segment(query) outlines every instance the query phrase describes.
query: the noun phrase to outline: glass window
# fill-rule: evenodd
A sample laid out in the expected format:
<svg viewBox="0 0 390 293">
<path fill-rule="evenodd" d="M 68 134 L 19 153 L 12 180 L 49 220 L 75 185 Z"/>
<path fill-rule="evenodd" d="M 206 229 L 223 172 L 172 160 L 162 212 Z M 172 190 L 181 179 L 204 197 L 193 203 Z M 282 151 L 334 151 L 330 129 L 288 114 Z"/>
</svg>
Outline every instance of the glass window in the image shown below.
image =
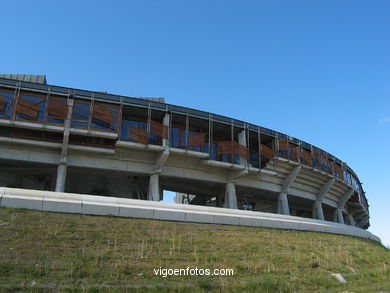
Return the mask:
<svg viewBox="0 0 390 293">
<path fill-rule="evenodd" d="M 14 94 L 11 92 L 0 90 L 0 118 L 3 119 L 10 119 L 12 115 L 13 109 L 13 104 L 12 102 Z"/>
<path fill-rule="evenodd" d="M 22 92 L 19 96 L 16 107 L 16 119 L 20 120 L 35 121 L 39 121 L 43 123 L 46 104 L 46 97 Z"/>
<path fill-rule="evenodd" d="M 79 100 L 75 100 L 74 103 L 73 108 L 73 112 L 71 125 L 72 127 L 83 128 L 88 128 L 89 117 L 90 109 L 90 102 L 81 101 Z"/>
</svg>

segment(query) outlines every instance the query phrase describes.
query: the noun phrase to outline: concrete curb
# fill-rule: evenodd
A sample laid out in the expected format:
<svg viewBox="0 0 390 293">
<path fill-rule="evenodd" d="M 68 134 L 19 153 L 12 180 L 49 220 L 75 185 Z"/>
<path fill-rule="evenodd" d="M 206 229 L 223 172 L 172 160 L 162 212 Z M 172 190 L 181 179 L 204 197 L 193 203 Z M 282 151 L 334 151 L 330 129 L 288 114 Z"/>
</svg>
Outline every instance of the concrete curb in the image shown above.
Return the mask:
<svg viewBox="0 0 390 293">
<path fill-rule="evenodd" d="M 353 236 L 370 239 L 381 243 L 380 238 L 365 230 L 352 226 L 326 221 L 277 214 L 231 209 L 167 203 L 132 199 L 56 192 L 10 188 L 6 188 L 2 187 L 0 190 L 0 206 L 10 208 L 23 208 L 44 211 L 48 211 L 94 215 L 110 215 L 122 217 L 142 218 L 149 219 L 179 221 L 202 223 L 235 225 L 252 226 L 296 230 L 320 232 Z"/>
</svg>

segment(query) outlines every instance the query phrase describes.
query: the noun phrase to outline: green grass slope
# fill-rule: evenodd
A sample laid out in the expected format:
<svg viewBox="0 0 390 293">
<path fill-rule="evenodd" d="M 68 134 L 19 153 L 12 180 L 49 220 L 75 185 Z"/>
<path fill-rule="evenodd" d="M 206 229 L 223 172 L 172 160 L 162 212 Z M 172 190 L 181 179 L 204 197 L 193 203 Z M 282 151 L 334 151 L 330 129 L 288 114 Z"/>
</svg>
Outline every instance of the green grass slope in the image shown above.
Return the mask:
<svg viewBox="0 0 390 293">
<path fill-rule="evenodd" d="M 320 233 L 282 230 L 252 227 L 215 225 L 68 214 L 9 209 L 0 209 L 0 292 L 15 292 L 19 291 L 36 292 L 171 292 L 198 292 L 202 291 L 233 292 L 367 292 L 390 291 L 390 251 L 374 241 L 351 237 Z M 156 276 L 153 270 L 161 268 L 173 269 L 234 269 L 234 276 Z M 348 283 L 342 285 L 331 273 L 341 273 Z M 318 267 L 313 268 L 312 263 L 318 263 Z"/>
</svg>

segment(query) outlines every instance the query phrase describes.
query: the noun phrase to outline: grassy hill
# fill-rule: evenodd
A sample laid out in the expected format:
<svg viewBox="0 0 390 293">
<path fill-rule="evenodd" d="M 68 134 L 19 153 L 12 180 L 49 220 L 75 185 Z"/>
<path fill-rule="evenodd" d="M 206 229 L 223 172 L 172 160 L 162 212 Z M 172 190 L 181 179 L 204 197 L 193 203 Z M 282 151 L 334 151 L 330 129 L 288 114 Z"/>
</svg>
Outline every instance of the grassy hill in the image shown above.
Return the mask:
<svg viewBox="0 0 390 293">
<path fill-rule="evenodd" d="M 372 241 L 351 237 L 311 232 L 292 231 L 251 227 L 214 225 L 109 217 L 80 215 L 9 209 L 0 209 L 0 292 L 26 291 L 31 292 L 133 292 L 198 291 L 291 292 L 368 292 L 390 291 L 390 251 Z M 226 268 L 234 270 L 234 276 L 156 276 L 153 270 L 161 267 L 174 269 L 199 268 L 205 269 Z M 341 273 L 348 283 L 341 284 L 331 273 Z"/>
</svg>

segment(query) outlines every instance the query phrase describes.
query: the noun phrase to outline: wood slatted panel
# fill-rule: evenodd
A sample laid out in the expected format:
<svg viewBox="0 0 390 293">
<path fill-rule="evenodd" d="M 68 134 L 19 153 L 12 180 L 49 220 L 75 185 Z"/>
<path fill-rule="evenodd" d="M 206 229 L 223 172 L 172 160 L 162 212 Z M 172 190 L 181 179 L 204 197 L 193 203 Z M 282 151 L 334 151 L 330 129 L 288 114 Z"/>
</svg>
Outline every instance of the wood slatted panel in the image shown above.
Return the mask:
<svg viewBox="0 0 390 293">
<path fill-rule="evenodd" d="M 336 174 L 338 178 L 342 178 L 342 167 L 340 166 L 336 163 L 335 165 L 334 163 L 334 168 L 335 174 Z"/>
<path fill-rule="evenodd" d="M 0 108 L 2 111 L 4 104 L 4 100 L 2 96 L 0 94 Z"/>
<path fill-rule="evenodd" d="M 238 149 L 237 152 L 240 157 L 243 158 L 247 159 L 248 155 L 247 151 L 247 147 L 244 146 L 240 144 L 238 144 L 235 146 L 239 148 Z"/>
<path fill-rule="evenodd" d="M 314 158 L 320 158 L 321 156 L 321 151 L 319 149 L 315 148 L 313 148 L 313 154 Z"/>
<path fill-rule="evenodd" d="M 303 159 L 305 162 L 305 164 L 311 166 L 312 164 L 312 160 L 311 151 L 304 149 L 303 150 Z"/>
<path fill-rule="evenodd" d="M 289 143 L 287 139 L 279 139 L 279 150 L 282 151 L 288 151 L 289 145 Z"/>
<path fill-rule="evenodd" d="M 152 120 L 151 123 L 150 133 L 162 138 L 168 138 L 168 127 L 159 122 L 155 121 Z"/>
<path fill-rule="evenodd" d="M 330 166 L 328 172 L 329 173 L 333 175 L 334 174 L 334 170 L 335 166 L 334 168 L 335 163 L 333 161 L 329 160 L 329 164 Z"/>
<path fill-rule="evenodd" d="M 267 146 L 265 145 L 261 145 L 261 156 L 262 156 L 268 159 L 268 160 L 272 160 L 274 156 L 273 150 Z"/>
<path fill-rule="evenodd" d="M 19 98 L 17 104 L 16 110 L 17 112 L 36 119 L 38 115 L 39 105 L 39 104 L 26 100 L 20 97 Z"/>
<path fill-rule="evenodd" d="M 189 147 L 204 146 L 205 142 L 205 134 L 190 134 L 188 135 L 188 139 L 187 146 Z"/>
<path fill-rule="evenodd" d="M 220 142 L 218 143 L 217 154 L 236 154 L 243 158 L 247 158 L 247 149 L 246 147 L 241 145 L 236 142 L 228 141 L 224 141 L 226 142 Z"/>
<path fill-rule="evenodd" d="M 113 112 L 110 108 L 109 105 L 105 105 L 96 103 L 93 106 L 93 113 L 92 117 L 95 119 L 97 119 L 107 123 L 110 125 L 114 124 L 113 123 Z"/>
<path fill-rule="evenodd" d="M 148 144 L 148 135 L 146 131 L 142 130 L 132 126 L 129 126 L 129 140 L 135 142 L 144 144 Z"/>
<path fill-rule="evenodd" d="M 50 98 L 48 104 L 48 113 L 49 117 L 56 116 L 55 118 L 59 118 L 60 119 L 65 120 L 67 114 L 67 110 L 68 108 L 67 103 L 65 99 L 60 99 Z"/>
<path fill-rule="evenodd" d="M 290 147 L 290 159 L 294 161 L 299 162 L 301 156 L 300 153 L 300 148 L 297 146 L 290 144 L 289 149 Z"/>
<path fill-rule="evenodd" d="M 225 141 L 223 142 L 219 142 L 217 146 L 217 154 L 230 154 L 234 153 L 233 150 L 233 143 L 230 141 Z"/>
</svg>

